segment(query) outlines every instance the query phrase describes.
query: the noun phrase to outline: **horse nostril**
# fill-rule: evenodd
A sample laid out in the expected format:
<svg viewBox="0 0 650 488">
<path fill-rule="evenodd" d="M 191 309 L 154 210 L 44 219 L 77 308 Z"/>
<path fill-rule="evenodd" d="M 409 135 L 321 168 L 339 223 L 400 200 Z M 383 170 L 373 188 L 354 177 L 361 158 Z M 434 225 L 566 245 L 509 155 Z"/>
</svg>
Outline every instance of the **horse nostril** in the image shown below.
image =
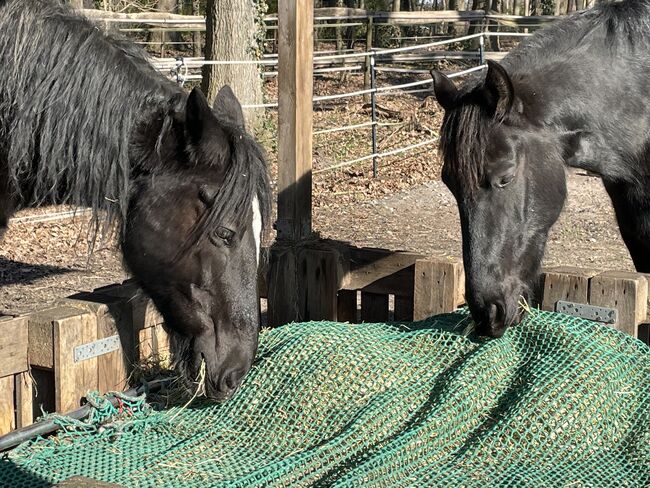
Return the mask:
<svg viewBox="0 0 650 488">
<path fill-rule="evenodd" d="M 222 375 L 220 383 L 220 390 L 224 392 L 236 389 L 240 384 L 245 374 L 245 369 L 236 369 L 227 371 Z"/>
</svg>

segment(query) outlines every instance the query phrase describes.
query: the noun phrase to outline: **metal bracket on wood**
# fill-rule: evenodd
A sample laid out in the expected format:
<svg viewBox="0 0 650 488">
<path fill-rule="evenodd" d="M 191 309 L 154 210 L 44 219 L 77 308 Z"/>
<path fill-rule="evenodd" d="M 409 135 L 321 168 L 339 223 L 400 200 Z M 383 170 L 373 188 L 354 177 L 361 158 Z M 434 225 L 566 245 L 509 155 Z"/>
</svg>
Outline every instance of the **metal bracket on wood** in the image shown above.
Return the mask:
<svg viewBox="0 0 650 488">
<path fill-rule="evenodd" d="M 607 324 L 615 324 L 618 318 L 616 309 L 601 307 L 586 304 L 561 301 L 557 301 L 555 307 L 555 311 L 582 318 Z"/>
<path fill-rule="evenodd" d="M 79 362 L 109 353 L 121 349 L 121 344 L 119 335 L 114 335 L 107 338 L 102 339 L 78 346 L 74 348 L 73 353 L 74 362 Z"/>
</svg>

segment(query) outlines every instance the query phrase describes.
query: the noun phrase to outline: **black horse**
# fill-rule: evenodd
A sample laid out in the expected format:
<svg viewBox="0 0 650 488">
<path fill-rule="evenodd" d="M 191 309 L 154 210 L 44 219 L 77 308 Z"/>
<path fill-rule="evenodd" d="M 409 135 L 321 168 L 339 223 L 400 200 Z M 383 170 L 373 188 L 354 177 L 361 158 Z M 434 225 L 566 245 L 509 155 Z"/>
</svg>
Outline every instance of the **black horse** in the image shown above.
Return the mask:
<svg viewBox="0 0 650 488">
<path fill-rule="evenodd" d="M 600 5 L 558 21 L 529 38 L 506 56 L 501 65 L 489 61 L 487 72 L 459 90 L 440 72 L 432 71 L 436 98 L 445 110 L 441 139 L 441 150 L 444 160 L 442 179 L 457 198 L 462 229 L 467 301 L 480 333 L 500 337 L 507 327 L 521 320 L 520 296 L 532 299 L 549 230 L 558 218 L 566 198 L 565 165 L 585 169 L 600 175 L 613 204 L 622 236 L 638 271 L 650 273 L 650 29 L 650 2 L 646 0 L 627 0 Z"/>
<path fill-rule="evenodd" d="M 232 395 L 251 366 L 257 347 L 259 324 L 259 300 L 257 286 L 261 232 L 270 216 L 270 187 L 262 149 L 246 134 L 241 106 L 228 86 L 221 89 L 212 109 L 198 88 L 188 94 L 151 68 L 143 51 L 131 44 L 109 37 L 57 0 L 0 0 L 0 230 L 4 230 L 15 209 L 57 203 L 92 207 L 96 230 L 102 216 L 121 223 L 120 242 L 126 265 L 161 312 L 172 335 L 172 347 L 178 367 L 188 379 L 194 378 L 204 358 L 206 365 L 206 394 L 221 401 Z"/>
</svg>

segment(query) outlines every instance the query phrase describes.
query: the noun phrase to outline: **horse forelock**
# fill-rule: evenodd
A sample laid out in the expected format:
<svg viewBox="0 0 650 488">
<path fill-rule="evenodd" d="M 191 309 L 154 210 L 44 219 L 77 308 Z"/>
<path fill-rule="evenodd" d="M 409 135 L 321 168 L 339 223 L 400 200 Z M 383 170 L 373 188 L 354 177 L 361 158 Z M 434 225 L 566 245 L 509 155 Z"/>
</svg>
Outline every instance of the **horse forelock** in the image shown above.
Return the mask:
<svg viewBox="0 0 650 488">
<path fill-rule="evenodd" d="M 216 227 L 225 223 L 231 223 L 236 226 L 237 233 L 243 233 L 247 228 L 249 215 L 252 220 L 252 226 L 256 225 L 254 203 L 256 201 L 260 222 L 260 231 L 267 229 L 271 218 L 271 189 L 264 152 L 260 145 L 240 128 L 223 125 L 231 144 L 230 161 L 227 162 L 222 184 L 213 203 L 202 215 L 194 226 L 184 245 L 179 250 L 177 259 L 183 256 L 200 240 L 206 237 Z"/>
<path fill-rule="evenodd" d="M 464 194 L 471 197 L 479 187 L 483 179 L 487 138 L 487 130 L 491 121 L 483 107 L 475 103 L 461 103 L 446 113 L 442 127 L 440 149 L 443 156 L 445 171 L 451 173 L 458 185 L 462 186 Z"/>
</svg>

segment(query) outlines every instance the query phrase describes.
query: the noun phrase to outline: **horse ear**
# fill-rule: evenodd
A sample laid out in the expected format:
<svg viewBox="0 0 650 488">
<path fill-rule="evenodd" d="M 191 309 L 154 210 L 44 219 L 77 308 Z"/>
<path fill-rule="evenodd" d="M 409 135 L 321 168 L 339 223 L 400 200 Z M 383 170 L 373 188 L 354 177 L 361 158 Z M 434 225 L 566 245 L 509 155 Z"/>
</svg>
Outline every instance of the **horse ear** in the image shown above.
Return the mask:
<svg viewBox="0 0 650 488">
<path fill-rule="evenodd" d="M 229 85 L 224 85 L 219 91 L 216 97 L 213 108 L 218 119 L 223 120 L 230 124 L 240 128 L 245 128 L 245 121 L 243 111 L 240 103 Z"/>
<path fill-rule="evenodd" d="M 436 99 L 443 108 L 445 110 L 449 110 L 454 107 L 458 93 L 458 91 L 454 84 L 446 75 L 439 71 L 431 70 L 430 73 L 433 80 L 433 86 Z"/>
<path fill-rule="evenodd" d="M 196 143 L 201 140 L 206 129 L 210 125 L 217 122 L 215 117 L 205 97 L 199 88 L 195 87 L 188 96 L 185 109 L 185 123 L 186 129 L 192 141 Z"/>
<path fill-rule="evenodd" d="M 514 87 L 508 74 L 502 66 L 494 61 L 488 60 L 487 62 L 488 68 L 483 89 L 487 104 L 496 119 L 501 121 L 509 112 L 513 105 L 514 97 Z"/>
</svg>

